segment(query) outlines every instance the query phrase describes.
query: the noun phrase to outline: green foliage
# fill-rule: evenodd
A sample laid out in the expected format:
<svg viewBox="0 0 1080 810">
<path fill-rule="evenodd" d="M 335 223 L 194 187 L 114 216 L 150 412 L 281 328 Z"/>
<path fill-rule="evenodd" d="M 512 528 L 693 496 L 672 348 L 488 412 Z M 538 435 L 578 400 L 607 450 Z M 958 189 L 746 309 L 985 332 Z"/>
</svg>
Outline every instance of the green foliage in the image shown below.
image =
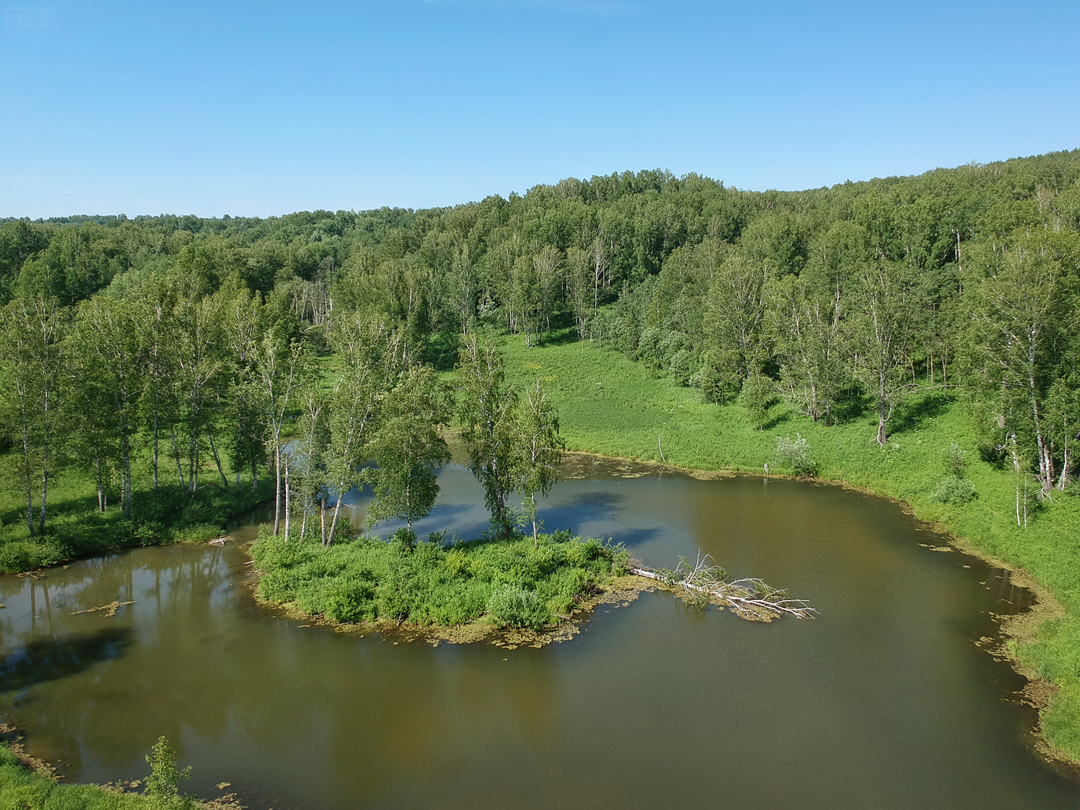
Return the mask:
<svg viewBox="0 0 1080 810">
<path fill-rule="evenodd" d="M 484 489 L 486 505 L 491 515 L 492 530 L 507 537 L 513 529 L 505 499 L 514 490 L 520 466 L 518 454 L 515 449 L 515 417 L 518 397 L 514 390 L 506 385 L 502 359 L 495 341 L 482 341 L 474 334 L 464 337 L 460 345 L 457 369 L 457 381 L 461 393 L 458 417 L 462 426 L 462 437 L 469 448 L 469 467 Z"/>
<path fill-rule="evenodd" d="M 660 434 L 668 461 L 688 467 L 757 469 L 776 453 L 762 425 L 798 430 L 812 442 L 821 472 L 909 501 L 920 515 L 943 520 L 982 547 L 1028 569 L 1078 611 L 1077 550 L 1066 519 L 1079 504 L 1056 493 L 1071 490 L 1080 422 L 1080 341 L 1073 326 L 1080 301 L 1080 150 L 794 193 L 742 191 L 696 176 L 646 170 L 536 186 L 527 193 L 432 211 L 303 212 L 277 218 L 91 217 L 0 224 L 0 304 L 10 328 L 0 341 L 0 447 L 11 449 L 8 479 L 0 490 L 0 564 L 21 568 L 102 548 L 205 535 L 235 509 L 217 447 L 250 484 L 269 456 L 272 474 L 282 470 L 278 451 L 297 427 L 299 382 L 332 345 L 338 382 L 308 402 L 331 410 L 297 432 L 319 438 L 291 488 L 308 517 L 317 498 L 373 475 L 360 462 L 377 455 L 372 429 L 384 416 L 394 435 L 420 435 L 382 401 L 418 356 L 448 364 L 457 338 L 482 326 L 525 337 L 507 345 L 506 376 L 493 387 L 516 391 L 541 375 L 568 447 L 657 460 Z M 411 455 L 392 442 L 381 447 L 385 514 L 420 514 L 433 491 L 430 465 L 396 464 Z M 502 448 L 514 419 L 508 417 L 473 464 L 483 481 L 497 534 L 512 532 L 505 494 L 525 488 Z M 980 462 L 940 474 L 933 449 L 953 441 L 976 447 L 1015 475 Z M 330 611 L 344 616 L 353 602 L 375 612 L 380 592 L 354 583 L 342 589 Z M 480 385 L 458 402 L 488 428 L 516 409 L 481 412 Z M 1012 505 L 1037 490 L 1041 508 L 1020 539 Z M 141 509 L 140 496 L 159 480 L 190 497 Z M 396 610 L 414 610 L 412 573 L 403 580 Z M 965 414 L 949 399 L 961 382 L 970 407 Z M 741 391 L 752 422 L 728 402 Z M 769 379 L 786 404 L 770 407 Z M 486 605 L 487 593 L 460 598 Z M 874 434 L 884 452 L 867 452 Z M 945 385 L 949 397 L 922 390 Z"/>
<path fill-rule="evenodd" d="M 964 472 L 966 464 L 966 454 L 956 442 L 951 442 L 943 455 L 943 465 L 948 473 L 939 481 L 933 491 L 929 496 L 930 501 L 938 503 L 960 505 L 968 502 L 978 497 L 973 483 L 965 477 Z"/>
<path fill-rule="evenodd" d="M 51 485 L 53 501 L 50 523 L 46 536 L 29 538 L 25 521 L 19 520 L 20 506 L 18 493 L 0 488 L 0 516 L 4 517 L 0 531 L 0 573 L 13 573 L 42 568 L 107 549 L 126 548 L 173 542 L 202 542 L 222 534 L 232 517 L 249 510 L 273 494 L 265 488 L 268 481 L 254 491 L 249 484 L 224 490 L 216 487 L 203 488 L 193 495 L 176 486 L 164 486 L 156 490 L 136 492 L 134 500 L 137 519 L 125 519 L 120 503 L 112 503 L 103 514 L 93 505 L 93 484 L 72 471 L 58 476 Z M 146 476 L 145 467 L 139 464 L 140 476 Z"/>
<path fill-rule="evenodd" d="M 189 769 L 177 771 L 172 753 L 167 747 L 160 749 L 163 739 L 154 747 L 153 760 L 148 755 L 147 759 L 156 771 L 146 783 L 146 792 L 142 794 L 121 792 L 113 788 L 106 789 L 94 784 L 80 785 L 58 783 L 49 775 L 31 771 L 21 765 L 13 753 L 0 743 L 0 807 L 22 810 L 193 810 L 200 805 L 195 798 L 179 795 L 178 786 Z M 159 778 L 155 785 L 155 775 Z"/>
<path fill-rule="evenodd" d="M 314 539 L 286 542 L 263 531 L 251 552 L 261 573 L 259 592 L 268 601 L 292 605 L 305 612 L 341 622 L 407 619 L 418 625 L 455 626 L 475 621 L 487 613 L 498 625 L 537 628 L 549 622 L 551 613 L 569 613 L 576 599 L 587 594 L 610 576 L 626 573 L 628 562 L 627 550 L 591 539 L 583 541 L 567 532 L 538 536 L 537 540 L 520 537 L 463 542 L 447 547 L 438 542 L 416 543 L 413 533 L 401 530 L 389 543 L 365 536 L 323 547 Z M 492 602 L 493 594 L 506 588 L 529 596 L 512 596 L 508 590 Z"/>
<path fill-rule="evenodd" d="M 808 442 L 800 433 L 796 433 L 796 437 L 794 441 L 788 436 L 778 436 L 775 454 L 775 458 L 779 463 L 793 468 L 798 475 L 813 476 L 817 469 L 817 465 L 812 459 Z"/>
<path fill-rule="evenodd" d="M 964 504 L 977 497 L 974 485 L 967 479 L 955 474 L 948 474 L 940 480 L 934 490 L 929 496 L 929 500 L 939 503 L 948 504 Z"/>
<path fill-rule="evenodd" d="M 179 790 L 180 783 L 191 776 L 191 767 L 180 769 L 176 768 L 175 753 L 162 735 L 152 748 L 151 753 L 146 756 L 146 762 L 151 766 L 151 772 L 145 781 L 145 794 L 150 800 L 151 806 L 165 810 L 182 810 L 195 807 L 197 803 L 193 798 L 182 795 Z"/>
<path fill-rule="evenodd" d="M 740 397 L 740 401 L 756 427 L 763 428 L 769 412 L 769 408 L 775 400 L 775 383 L 765 375 L 753 372 L 743 383 Z"/>
<path fill-rule="evenodd" d="M 488 600 L 486 608 L 488 613 L 499 625 L 520 628 L 541 629 L 550 619 L 549 613 L 534 591 L 530 591 L 508 584 L 495 588 Z"/>
<path fill-rule="evenodd" d="M 966 452 L 962 450 L 956 442 L 951 442 L 944 454 L 944 463 L 948 473 L 958 477 L 962 477 L 966 463 Z"/>
</svg>

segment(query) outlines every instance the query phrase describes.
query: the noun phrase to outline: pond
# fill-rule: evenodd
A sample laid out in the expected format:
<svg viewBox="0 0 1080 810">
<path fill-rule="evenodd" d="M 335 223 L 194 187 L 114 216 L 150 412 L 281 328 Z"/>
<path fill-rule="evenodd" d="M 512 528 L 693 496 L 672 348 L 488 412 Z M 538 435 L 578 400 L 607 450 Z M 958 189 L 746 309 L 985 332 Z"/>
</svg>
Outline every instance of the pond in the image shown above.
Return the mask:
<svg viewBox="0 0 1080 810">
<path fill-rule="evenodd" d="M 1024 681 L 980 647 L 996 632 L 993 615 L 1025 609 L 1030 594 L 1010 585 L 1008 574 L 953 550 L 893 503 L 829 486 L 747 477 L 707 480 L 577 456 L 540 511 L 545 524 L 623 542 L 648 565 L 674 567 L 680 555 L 710 554 L 734 576 L 759 576 L 820 610 L 817 621 L 746 622 L 714 608 L 699 614 L 666 593 L 647 593 L 627 606 L 604 606 L 569 641 L 537 649 L 424 643 L 311 628 L 253 604 L 241 542 L 254 534 L 247 526 L 227 546 L 154 548 L 101 557 L 46 571 L 41 579 L 0 577 L 0 716 L 23 730 L 31 753 L 58 763 L 68 779 L 100 782 L 145 776 L 144 754 L 164 734 L 195 773 L 185 789 L 212 798 L 224 781 L 252 808 L 570 808 L 597 802 L 630 809 L 689 804 L 782 808 L 1076 808 L 1076 783 L 1038 760 L 1029 747 L 1036 714 L 1017 699 Z M 451 464 L 441 474 L 442 493 L 433 516 L 417 526 L 421 535 L 444 527 L 468 537 L 486 524 L 480 491 L 466 470 Z M 74 614 L 115 600 L 135 602 L 109 616 L 102 612 Z"/>
</svg>

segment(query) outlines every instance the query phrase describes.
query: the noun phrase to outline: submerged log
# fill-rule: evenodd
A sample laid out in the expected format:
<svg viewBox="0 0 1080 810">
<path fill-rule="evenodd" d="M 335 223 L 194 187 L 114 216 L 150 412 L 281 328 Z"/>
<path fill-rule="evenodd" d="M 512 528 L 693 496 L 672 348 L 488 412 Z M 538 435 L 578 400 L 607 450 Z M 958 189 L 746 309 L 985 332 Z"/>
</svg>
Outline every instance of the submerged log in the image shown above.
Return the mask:
<svg viewBox="0 0 1080 810">
<path fill-rule="evenodd" d="M 699 554 L 697 562 L 692 565 L 686 557 L 681 557 L 679 565 L 674 572 L 664 569 L 655 570 L 640 564 L 630 565 L 630 573 L 662 583 L 672 589 L 690 604 L 702 608 L 710 603 L 731 608 L 736 615 L 749 620 L 769 621 L 787 614 L 802 619 L 813 619 L 818 613 L 805 600 L 788 598 L 786 591 L 773 588 L 758 578 L 746 578 L 727 582 L 727 573 L 723 568 L 712 563 L 710 555 Z"/>
</svg>

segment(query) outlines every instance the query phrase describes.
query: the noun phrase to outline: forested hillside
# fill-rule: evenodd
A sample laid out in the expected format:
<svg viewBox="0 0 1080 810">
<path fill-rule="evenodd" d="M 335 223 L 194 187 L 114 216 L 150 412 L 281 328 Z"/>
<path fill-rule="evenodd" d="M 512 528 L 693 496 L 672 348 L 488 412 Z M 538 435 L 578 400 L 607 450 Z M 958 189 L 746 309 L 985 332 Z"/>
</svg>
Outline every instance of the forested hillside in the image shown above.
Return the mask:
<svg viewBox="0 0 1080 810">
<path fill-rule="evenodd" d="M 1080 259 L 1080 153 L 1075 151 L 793 193 L 740 191 L 705 178 L 649 171 L 537 186 L 524 194 L 427 211 L 305 212 L 265 220 L 181 217 L 73 217 L 41 222 L 9 221 L 0 226 L 0 294 L 5 302 L 4 362 L 8 441 L 26 452 L 24 478 L 69 461 L 117 471 L 116 499 L 130 508 L 129 435 L 153 446 L 155 481 L 163 442 L 170 446 L 177 476 L 194 492 L 209 458 L 252 470 L 282 428 L 269 414 L 247 418 L 242 377 L 253 383 L 253 346 L 264 339 L 318 354 L 330 348 L 333 321 L 352 313 L 400 327 L 403 350 L 445 369 L 455 361 L 459 336 L 482 326 L 524 336 L 528 344 L 542 343 L 554 327 L 573 323 L 579 339 L 611 347 L 720 403 L 736 397 L 759 416 L 774 397 L 783 397 L 826 425 L 867 408 L 878 414 L 878 443 L 885 446 L 895 407 L 918 387 L 942 386 L 965 395 L 981 432 L 984 456 L 1031 475 L 1041 496 L 1069 488 L 1077 429 L 1077 282 Z M 95 397 L 107 399 L 111 425 L 94 424 Z"/>
</svg>

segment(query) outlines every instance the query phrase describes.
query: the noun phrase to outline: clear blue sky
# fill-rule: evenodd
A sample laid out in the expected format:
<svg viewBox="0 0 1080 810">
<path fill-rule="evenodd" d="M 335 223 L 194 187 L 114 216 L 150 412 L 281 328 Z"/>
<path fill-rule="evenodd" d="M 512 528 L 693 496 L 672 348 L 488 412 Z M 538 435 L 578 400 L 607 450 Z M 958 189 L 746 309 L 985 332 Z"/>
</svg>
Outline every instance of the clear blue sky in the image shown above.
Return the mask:
<svg viewBox="0 0 1080 810">
<path fill-rule="evenodd" d="M 307 209 L 417 208 L 465 202 L 573 177 L 649 168 L 703 174 L 744 189 L 799 189 L 1080 147 L 1080 2 L 988 3 L 810 3 L 648 2 L 644 0 L 387 0 L 383 2 L 60 2 L 5 5 L 0 50 L 0 216 L 44 217 L 79 213 L 272 215 Z"/>
</svg>

